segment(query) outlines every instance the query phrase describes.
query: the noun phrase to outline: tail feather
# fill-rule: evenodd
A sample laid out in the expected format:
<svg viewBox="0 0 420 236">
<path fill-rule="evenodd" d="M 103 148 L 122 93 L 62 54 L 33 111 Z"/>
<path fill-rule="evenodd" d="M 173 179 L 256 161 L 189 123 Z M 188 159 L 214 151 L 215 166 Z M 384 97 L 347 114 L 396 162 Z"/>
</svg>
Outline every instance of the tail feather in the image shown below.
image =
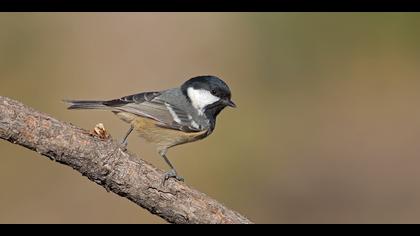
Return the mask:
<svg viewBox="0 0 420 236">
<path fill-rule="evenodd" d="M 95 101 L 77 100 L 62 100 L 70 105 L 69 106 L 67 109 L 104 109 L 108 107 L 102 103 L 105 101 Z"/>
</svg>

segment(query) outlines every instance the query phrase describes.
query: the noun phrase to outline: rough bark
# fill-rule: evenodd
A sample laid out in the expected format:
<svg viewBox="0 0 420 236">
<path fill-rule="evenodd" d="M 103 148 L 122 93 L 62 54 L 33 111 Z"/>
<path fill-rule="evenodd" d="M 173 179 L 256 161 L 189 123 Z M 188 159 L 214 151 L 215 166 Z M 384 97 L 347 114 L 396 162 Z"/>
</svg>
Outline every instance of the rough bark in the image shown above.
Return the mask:
<svg viewBox="0 0 420 236">
<path fill-rule="evenodd" d="M 109 138 L 105 138 L 37 111 L 18 102 L 8 98 L 0 96 L 0 138 L 25 147 L 44 155 L 55 161 L 71 167 L 104 188 L 130 200 L 151 212 L 172 223 L 252 223 L 248 219 L 236 212 L 227 208 L 215 200 L 181 182 L 171 179 L 162 186 L 162 180 L 164 172 L 152 166 L 129 152 L 122 151 L 117 143 Z"/>
</svg>

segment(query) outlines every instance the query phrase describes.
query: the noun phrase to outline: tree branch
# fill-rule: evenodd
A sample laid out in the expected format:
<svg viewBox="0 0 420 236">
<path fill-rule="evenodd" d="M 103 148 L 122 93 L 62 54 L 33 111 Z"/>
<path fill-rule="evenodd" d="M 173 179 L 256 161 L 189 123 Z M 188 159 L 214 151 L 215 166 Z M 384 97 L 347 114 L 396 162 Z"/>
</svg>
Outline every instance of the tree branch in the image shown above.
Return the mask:
<svg viewBox="0 0 420 236">
<path fill-rule="evenodd" d="M 104 188 L 130 200 L 151 212 L 172 223 L 253 223 L 241 215 L 202 193 L 189 187 L 185 184 L 171 179 L 166 182 L 164 187 L 162 184 L 163 172 L 130 153 L 122 151 L 117 143 L 109 138 L 104 138 L 70 124 L 58 120 L 11 99 L 0 96 L 0 138 L 33 150 L 58 162 L 71 167 Z"/>
</svg>

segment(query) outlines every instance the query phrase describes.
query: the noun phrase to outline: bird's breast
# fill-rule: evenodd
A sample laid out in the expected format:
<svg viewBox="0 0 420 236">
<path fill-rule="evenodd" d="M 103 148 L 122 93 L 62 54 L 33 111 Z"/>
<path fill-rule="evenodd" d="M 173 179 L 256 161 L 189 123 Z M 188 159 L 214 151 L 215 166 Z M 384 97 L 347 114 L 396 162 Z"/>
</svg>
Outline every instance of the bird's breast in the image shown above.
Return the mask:
<svg viewBox="0 0 420 236">
<path fill-rule="evenodd" d="M 208 134 L 207 130 L 196 132 L 185 132 L 178 130 L 162 127 L 160 123 L 152 119 L 147 118 L 131 114 L 131 113 L 120 112 L 116 114 L 125 121 L 131 124 L 138 133 L 140 137 L 144 138 L 148 142 L 156 144 L 160 148 L 167 148 L 178 145 L 199 140 L 206 137 Z"/>
</svg>

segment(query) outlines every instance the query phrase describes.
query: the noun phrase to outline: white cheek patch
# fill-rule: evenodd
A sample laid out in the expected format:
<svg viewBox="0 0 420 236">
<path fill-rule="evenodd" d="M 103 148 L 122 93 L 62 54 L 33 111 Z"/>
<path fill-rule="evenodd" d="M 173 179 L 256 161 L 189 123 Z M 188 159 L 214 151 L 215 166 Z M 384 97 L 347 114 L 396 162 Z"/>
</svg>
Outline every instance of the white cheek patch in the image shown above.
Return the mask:
<svg viewBox="0 0 420 236">
<path fill-rule="evenodd" d="M 195 89 L 191 87 L 187 89 L 187 94 L 190 99 L 193 106 L 198 110 L 201 115 L 204 113 L 204 107 L 205 107 L 216 102 L 220 100 L 220 98 L 211 94 L 209 91 L 202 89 Z"/>
</svg>

